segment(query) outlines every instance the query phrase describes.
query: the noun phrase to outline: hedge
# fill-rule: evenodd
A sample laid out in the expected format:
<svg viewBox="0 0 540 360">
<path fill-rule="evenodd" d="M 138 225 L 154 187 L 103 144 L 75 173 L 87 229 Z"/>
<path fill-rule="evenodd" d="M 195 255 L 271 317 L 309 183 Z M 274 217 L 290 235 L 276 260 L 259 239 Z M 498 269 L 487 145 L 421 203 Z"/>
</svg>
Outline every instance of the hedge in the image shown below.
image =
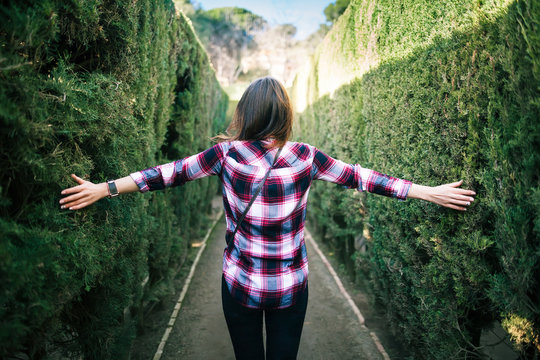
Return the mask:
<svg viewBox="0 0 540 360">
<path fill-rule="evenodd" d="M 540 176 L 540 5 L 538 1 L 381 1 L 354 0 L 319 47 L 306 69 L 297 76 L 292 92 L 298 114 L 295 129 L 298 139 L 317 146 L 334 157 L 426 185 L 436 185 L 463 179 L 463 187 L 477 191 L 476 201 L 463 213 L 418 200 L 402 202 L 373 195 L 348 191 L 330 184 L 316 183 L 313 188 L 308 216 L 321 237 L 330 244 L 361 285 L 367 285 L 377 304 L 383 308 L 394 329 L 412 350 L 414 358 L 441 359 L 481 356 L 480 337 L 495 322 L 501 322 L 516 350 L 525 358 L 537 358 L 540 351 Z"/>
<path fill-rule="evenodd" d="M 143 195 L 133 194 L 99 202 L 84 210 L 73 212 L 59 210 L 60 190 L 74 184 L 68 174 L 75 173 L 94 182 L 100 182 L 201 151 L 210 145 L 209 138 L 222 129 L 228 99 L 217 82 L 207 56 L 186 18 L 176 14 L 172 1 L 82 0 L 5 1 L 0 7 L 2 19 L 0 26 L 0 163 L 0 233 L 0 358 L 23 353 L 31 358 L 60 357 L 95 359 L 119 359 L 126 358 L 140 318 L 142 303 L 162 298 L 169 290 L 173 275 L 186 253 L 190 238 L 198 236 L 205 226 L 205 215 L 210 208 L 210 199 L 217 191 L 217 182 L 206 179 L 172 190 Z M 148 278 L 146 287 L 140 286 Z"/>
</svg>

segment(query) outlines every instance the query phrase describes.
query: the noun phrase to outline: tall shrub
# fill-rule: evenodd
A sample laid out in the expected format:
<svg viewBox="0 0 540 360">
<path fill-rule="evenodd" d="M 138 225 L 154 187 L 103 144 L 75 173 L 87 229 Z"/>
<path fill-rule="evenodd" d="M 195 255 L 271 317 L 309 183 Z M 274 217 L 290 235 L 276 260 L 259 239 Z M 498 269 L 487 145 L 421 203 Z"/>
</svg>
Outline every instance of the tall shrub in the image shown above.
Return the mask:
<svg viewBox="0 0 540 360">
<path fill-rule="evenodd" d="M 464 179 L 464 187 L 476 189 L 478 196 L 468 211 L 461 213 L 420 201 L 400 202 L 371 195 L 351 193 L 327 184 L 315 184 L 310 213 L 319 232 L 335 247 L 358 278 L 366 280 L 379 304 L 383 306 L 394 327 L 408 343 L 418 358 L 463 358 L 482 351 L 478 348 L 481 332 L 495 320 L 500 321 L 517 349 L 524 357 L 537 358 L 540 350 L 540 292 L 539 233 L 540 103 L 539 92 L 540 6 L 534 1 L 453 2 L 412 0 L 405 2 L 354 0 L 319 48 L 308 71 L 299 75 L 292 92 L 299 110 L 297 130 L 302 140 L 310 142 L 336 157 L 422 184 L 433 185 Z"/>
<path fill-rule="evenodd" d="M 101 359 L 125 357 L 135 333 L 135 321 L 125 320 L 124 309 L 128 309 L 136 320 L 142 299 L 159 298 L 168 288 L 172 273 L 186 251 L 188 238 L 198 234 L 211 197 L 218 183 L 202 180 L 179 189 L 143 195 L 129 195 L 99 202 L 87 209 L 75 212 L 61 211 L 58 205 L 61 189 L 74 185 L 68 174 L 75 173 L 94 182 L 125 176 L 131 172 L 197 152 L 209 146 L 208 138 L 222 128 L 227 99 L 216 80 L 206 55 L 187 20 L 176 15 L 172 2 L 109 0 L 37 1 L 11 1 L 1 5 L 0 42 L 0 163 L 0 233 L 0 358 L 22 352 L 35 359 L 55 355 Z M 147 276 L 149 280 L 145 293 L 140 285 Z"/>
</svg>

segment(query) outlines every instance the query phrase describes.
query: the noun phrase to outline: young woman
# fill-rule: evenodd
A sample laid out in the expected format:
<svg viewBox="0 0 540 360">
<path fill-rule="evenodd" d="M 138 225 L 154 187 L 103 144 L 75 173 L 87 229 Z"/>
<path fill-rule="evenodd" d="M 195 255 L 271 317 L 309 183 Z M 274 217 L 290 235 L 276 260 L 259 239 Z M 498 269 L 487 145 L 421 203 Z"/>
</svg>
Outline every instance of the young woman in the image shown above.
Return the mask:
<svg viewBox="0 0 540 360">
<path fill-rule="evenodd" d="M 265 77 L 254 81 L 243 94 L 226 135 L 216 136 L 217 144 L 201 153 L 171 163 L 150 168 L 108 183 L 95 184 L 72 175 L 79 185 L 62 191 L 62 195 L 70 195 L 60 201 L 61 207 L 73 210 L 81 209 L 107 196 L 138 191 L 143 192 L 181 185 L 188 181 L 211 175 L 218 175 L 223 185 L 223 201 L 226 214 L 227 230 L 226 234 L 227 244 L 223 257 L 222 302 L 226 320 L 237 359 L 265 359 L 262 328 L 264 314 L 266 322 L 267 344 L 266 359 L 296 359 L 307 304 L 308 290 L 307 285 L 308 267 L 304 236 L 304 225 L 308 192 L 313 180 L 324 180 L 351 188 L 400 199 L 413 198 L 425 200 L 463 212 L 474 199 L 475 192 L 459 188 L 461 181 L 433 187 L 419 185 L 334 159 L 311 145 L 288 141 L 292 127 L 293 113 L 290 101 L 285 89 L 276 79 Z M 247 208 L 253 198 L 252 207 Z"/>
</svg>

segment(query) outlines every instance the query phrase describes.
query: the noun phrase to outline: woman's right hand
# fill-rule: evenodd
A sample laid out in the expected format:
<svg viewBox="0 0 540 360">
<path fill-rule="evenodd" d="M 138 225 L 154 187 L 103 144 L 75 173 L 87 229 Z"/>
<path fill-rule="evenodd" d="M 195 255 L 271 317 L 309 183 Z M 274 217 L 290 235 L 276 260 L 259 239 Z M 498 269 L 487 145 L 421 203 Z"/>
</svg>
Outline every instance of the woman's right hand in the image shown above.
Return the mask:
<svg viewBox="0 0 540 360">
<path fill-rule="evenodd" d="M 92 204 L 108 195 L 108 189 L 106 183 L 95 184 L 89 181 L 84 180 L 73 174 L 70 176 L 80 185 L 65 189 L 60 193 L 63 195 L 70 195 L 59 200 L 62 209 L 77 210 L 81 209 Z"/>
</svg>

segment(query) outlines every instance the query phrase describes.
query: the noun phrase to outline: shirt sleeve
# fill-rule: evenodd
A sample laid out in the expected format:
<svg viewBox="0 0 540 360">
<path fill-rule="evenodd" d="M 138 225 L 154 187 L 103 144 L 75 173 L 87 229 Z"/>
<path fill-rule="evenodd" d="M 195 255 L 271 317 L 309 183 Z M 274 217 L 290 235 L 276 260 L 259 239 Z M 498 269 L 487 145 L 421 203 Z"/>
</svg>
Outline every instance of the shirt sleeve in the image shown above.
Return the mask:
<svg viewBox="0 0 540 360">
<path fill-rule="evenodd" d="M 160 165 L 129 174 L 138 186 L 140 192 L 159 190 L 169 187 L 182 185 L 189 181 L 207 176 L 220 174 L 226 147 L 225 143 L 220 143 L 198 154 L 166 164 Z"/>
<path fill-rule="evenodd" d="M 342 185 L 348 188 L 354 188 L 360 191 L 366 191 L 385 196 L 397 198 L 401 200 L 405 200 L 412 184 L 412 181 L 397 178 L 386 175 L 367 168 L 362 168 L 359 164 L 352 165 L 332 158 L 316 148 L 313 163 L 314 179 L 326 181 Z"/>
</svg>

